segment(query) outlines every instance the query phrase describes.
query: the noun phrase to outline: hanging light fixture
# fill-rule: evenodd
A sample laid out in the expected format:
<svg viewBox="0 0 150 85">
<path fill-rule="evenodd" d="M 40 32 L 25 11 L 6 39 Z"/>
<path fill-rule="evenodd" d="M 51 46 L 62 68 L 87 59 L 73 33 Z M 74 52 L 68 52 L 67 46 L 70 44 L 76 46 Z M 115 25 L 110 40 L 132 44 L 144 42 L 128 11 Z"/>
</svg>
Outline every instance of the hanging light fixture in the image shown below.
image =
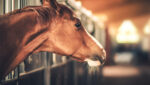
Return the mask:
<svg viewBox="0 0 150 85">
<path fill-rule="evenodd" d="M 146 34 L 150 34 L 150 19 L 144 28 L 144 33 Z"/>
<path fill-rule="evenodd" d="M 137 43 L 139 40 L 139 36 L 137 32 L 137 29 L 136 28 L 130 20 L 127 20 L 123 21 L 123 22 L 120 27 L 119 26 L 118 33 L 116 39 L 118 43 Z"/>
</svg>

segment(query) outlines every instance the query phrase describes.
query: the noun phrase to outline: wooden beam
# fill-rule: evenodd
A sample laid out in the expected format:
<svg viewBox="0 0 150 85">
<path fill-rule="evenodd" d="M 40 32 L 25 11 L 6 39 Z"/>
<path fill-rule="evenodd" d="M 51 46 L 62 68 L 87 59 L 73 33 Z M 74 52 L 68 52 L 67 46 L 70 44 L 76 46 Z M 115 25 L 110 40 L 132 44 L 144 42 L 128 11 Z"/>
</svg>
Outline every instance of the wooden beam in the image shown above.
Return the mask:
<svg viewBox="0 0 150 85">
<path fill-rule="evenodd" d="M 90 10 L 96 15 L 101 17 L 101 15 L 104 15 L 108 17 L 108 22 L 112 22 L 120 20 L 127 19 L 135 17 L 142 16 L 150 14 L 150 4 L 149 6 L 150 0 L 108 0 L 110 1 L 104 0 L 79 0 L 82 1 L 82 5 L 86 8 Z"/>
<path fill-rule="evenodd" d="M 82 2 L 83 7 L 87 8 L 88 9 L 93 11 L 93 12 L 101 10 L 106 8 L 106 7 L 114 5 L 119 4 L 124 2 L 124 0 L 108 0 L 110 1 L 104 0 L 81 0 Z"/>
<path fill-rule="evenodd" d="M 121 21 L 127 19 L 131 19 L 139 17 L 144 16 L 150 15 L 150 12 L 144 12 L 136 14 L 135 14 L 123 16 L 113 18 L 112 15 L 110 19 L 108 19 L 107 23 L 116 22 Z"/>
<path fill-rule="evenodd" d="M 150 3 L 150 0 L 108 0 L 110 1 L 104 0 L 80 0 L 82 1 L 82 5 L 88 9 L 93 11 L 92 12 L 96 13 L 97 12 L 102 12 L 106 10 L 110 10 L 114 8 L 120 8 L 120 7 L 132 4 L 137 4 L 137 3 L 141 4 L 146 3 Z"/>
<path fill-rule="evenodd" d="M 121 7 L 113 8 L 109 10 L 106 10 L 102 12 L 96 12 L 95 14 L 98 16 L 102 14 L 104 14 L 108 17 L 108 21 L 111 21 L 109 22 L 114 21 L 115 21 L 123 19 L 127 19 L 132 17 L 141 16 L 146 14 L 150 14 L 150 7 L 149 3 L 142 3 L 144 4 L 136 3 L 131 3 L 133 4 L 126 5 Z"/>
</svg>

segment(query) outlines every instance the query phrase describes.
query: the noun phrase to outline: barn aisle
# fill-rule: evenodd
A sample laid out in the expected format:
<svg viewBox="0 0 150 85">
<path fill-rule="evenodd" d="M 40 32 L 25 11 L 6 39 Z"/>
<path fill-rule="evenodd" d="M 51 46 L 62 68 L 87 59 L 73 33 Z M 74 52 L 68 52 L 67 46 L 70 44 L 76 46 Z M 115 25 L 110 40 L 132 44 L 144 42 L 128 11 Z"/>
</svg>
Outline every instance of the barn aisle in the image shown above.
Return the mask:
<svg viewBox="0 0 150 85">
<path fill-rule="evenodd" d="M 150 83 L 150 67 L 148 66 L 124 66 L 119 65 L 115 66 L 105 66 L 103 69 L 103 77 L 99 85 L 149 85 Z"/>
</svg>

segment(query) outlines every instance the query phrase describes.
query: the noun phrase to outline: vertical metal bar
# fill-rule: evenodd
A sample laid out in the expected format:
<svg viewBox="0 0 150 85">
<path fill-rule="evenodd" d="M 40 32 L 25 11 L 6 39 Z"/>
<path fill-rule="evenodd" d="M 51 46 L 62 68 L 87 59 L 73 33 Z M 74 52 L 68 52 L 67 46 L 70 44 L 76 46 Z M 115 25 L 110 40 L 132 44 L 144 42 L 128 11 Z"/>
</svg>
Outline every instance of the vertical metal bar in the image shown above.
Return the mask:
<svg viewBox="0 0 150 85">
<path fill-rule="evenodd" d="M 3 0 L 3 14 L 5 14 L 5 0 Z"/>
<path fill-rule="evenodd" d="M 12 12 L 14 9 L 14 2 L 15 4 L 14 0 L 12 0 L 12 8 L 11 6 L 12 10 L 11 8 Z"/>
<path fill-rule="evenodd" d="M 18 0 L 18 9 L 20 9 L 20 0 Z"/>
<path fill-rule="evenodd" d="M 74 74 L 73 72 L 74 76 L 73 74 L 74 78 L 73 82 L 74 80 L 74 85 L 77 85 L 78 83 L 77 74 L 77 70 L 75 69 L 77 65 L 77 63 L 75 62 L 73 62 Z"/>
<path fill-rule="evenodd" d="M 43 0 L 40 0 L 40 1 L 43 6 Z"/>
<path fill-rule="evenodd" d="M 22 0 L 22 9 L 25 5 L 25 0 Z"/>
<path fill-rule="evenodd" d="M 0 0 L 0 15 L 4 14 L 3 13 L 3 8 L 4 10 L 3 5 L 3 0 Z"/>
<path fill-rule="evenodd" d="M 22 2 L 21 4 L 22 0 L 20 0 L 20 9 L 22 5 Z"/>
<path fill-rule="evenodd" d="M 27 6 L 26 0 L 24 0 L 24 7 Z M 37 0 L 35 0 L 35 1 L 36 1 Z"/>
<path fill-rule="evenodd" d="M 25 7 L 24 6 L 24 0 L 21 0 L 22 7 L 21 8 Z"/>
<path fill-rule="evenodd" d="M 20 8 L 24 7 L 22 6 L 23 4 L 22 5 L 22 0 L 20 0 Z"/>
<path fill-rule="evenodd" d="M 45 55 L 41 56 L 45 59 L 43 59 L 44 61 L 43 60 L 44 66 L 44 85 L 50 85 L 50 69 L 48 67 L 48 57 L 46 52 L 41 52 Z"/>
<path fill-rule="evenodd" d="M 27 6 L 26 0 L 24 0 L 24 6 Z"/>
<path fill-rule="evenodd" d="M 5 0 L 5 13 L 9 12 L 8 11 L 8 6 L 9 4 L 8 0 Z"/>
<path fill-rule="evenodd" d="M 49 76 L 49 85 L 51 85 L 51 66 L 53 63 L 53 54 L 51 53 L 47 53 L 48 55 L 47 54 L 48 58 L 47 61 L 48 59 L 47 63 L 48 62 Z"/>
<path fill-rule="evenodd" d="M 19 81 L 20 75 L 20 66 L 18 64 L 17 71 L 18 72 L 17 79 L 17 85 L 19 85 Z"/>
</svg>

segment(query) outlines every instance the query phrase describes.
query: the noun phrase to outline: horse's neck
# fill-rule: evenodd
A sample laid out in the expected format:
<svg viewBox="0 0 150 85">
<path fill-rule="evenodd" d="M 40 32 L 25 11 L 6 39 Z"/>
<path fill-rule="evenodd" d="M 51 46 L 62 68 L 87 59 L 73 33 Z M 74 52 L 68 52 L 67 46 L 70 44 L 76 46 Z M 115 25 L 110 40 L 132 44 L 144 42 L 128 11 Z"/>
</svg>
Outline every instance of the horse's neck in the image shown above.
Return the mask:
<svg viewBox="0 0 150 85">
<path fill-rule="evenodd" d="M 4 16 L 4 18 L 0 20 L 0 49 L 1 47 L 0 51 L 5 45 L 8 46 L 12 46 L 13 44 L 13 47 L 16 43 L 18 46 L 18 44 L 23 41 L 24 37 L 33 31 L 36 24 L 36 20 L 34 16 L 34 13 L 28 12 L 30 13 L 25 12 L 27 13 L 23 13 L 9 16 Z"/>
<path fill-rule="evenodd" d="M 23 46 L 27 40 L 30 35 L 32 35 L 32 31 L 33 33 L 36 29 L 35 30 L 37 23 L 37 22 L 36 18 L 35 13 L 31 12 L 24 12 L 26 13 L 22 13 L 14 15 L 8 16 L 4 16 L 4 18 L 1 18 L 0 21 L 0 74 L 6 71 L 8 69 L 3 69 L 7 66 L 8 67 L 10 62 L 8 62 L 14 59 L 14 58 L 18 53 L 18 52 Z"/>
<path fill-rule="evenodd" d="M 23 61 L 25 57 L 31 53 L 48 39 L 48 35 L 47 30 L 48 30 L 47 25 L 48 27 L 50 22 L 48 20 L 52 19 L 49 17 L 48 19 L 44 20 L 48 16 L 44 16 L 43 18 L 43 14 L 45 15 L 50 15 L 49 9 L 47 10 L 42 10 L 39 14 L 43 13 L 40 20 L 42 21 L 38 22 L 37 17 L 37 13 L 32 11 L 22 13 L 14 14 L 16 15 L 11 15 L 7 16 L 7 15 L 2 18 L 0 18 L 0 78 L 5 76 L 7 74 L 13 69 L 22 61 Z M 46 23 L 48 22 L 48 24 Z"/>
</svg>

